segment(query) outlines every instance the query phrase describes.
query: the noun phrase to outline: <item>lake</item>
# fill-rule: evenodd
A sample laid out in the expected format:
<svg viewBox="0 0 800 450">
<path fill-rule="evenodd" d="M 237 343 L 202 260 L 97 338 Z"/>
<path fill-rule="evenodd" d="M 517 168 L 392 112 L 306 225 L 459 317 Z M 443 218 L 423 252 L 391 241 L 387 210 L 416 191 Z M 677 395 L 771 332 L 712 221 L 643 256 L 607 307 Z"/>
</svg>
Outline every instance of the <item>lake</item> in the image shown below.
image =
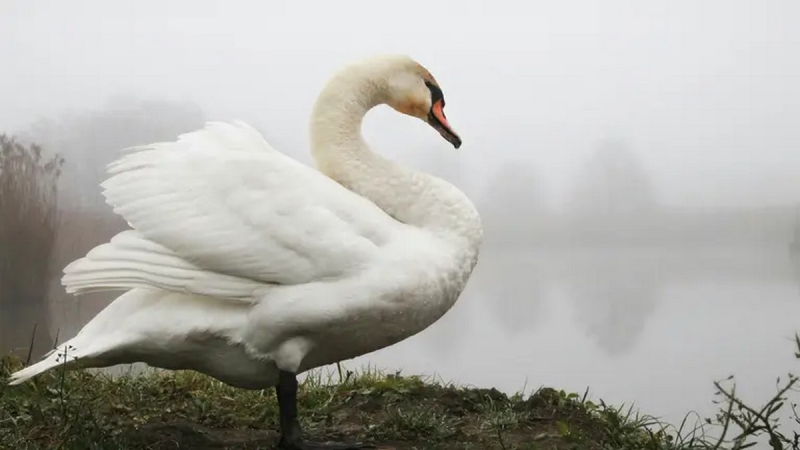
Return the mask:
<svg viewBox="0 0 800 450">
<path fill-rule="evenodd" d="M 800 367 L 793 355 L 795 330 L 800 331 L 800 286 L 800 271 L 785 246 L 724 249 L 640 249 L 598 248 L 586 250 L 497 251 L 483 254 L 466 292 L 451 311 L 429 329 L 393 347 L 346 363 L 347 368 L 370 364 L 389 370 L 402 369 L 405 374 L 435 374 L 443 379 L 483 387 L 495 387 L 510 394 L 527 387 L 528 392 L 543 385 L 582 393 L 589 387 L 591 397 L 614 405 L 634 403 L 641 411 L 678 424 L 690 410 L 706 417 L 715 412 L 713 381 L 736 375 L 739 394 L 759 405 L 774 393 L 775 378 Z"/>
</svg>

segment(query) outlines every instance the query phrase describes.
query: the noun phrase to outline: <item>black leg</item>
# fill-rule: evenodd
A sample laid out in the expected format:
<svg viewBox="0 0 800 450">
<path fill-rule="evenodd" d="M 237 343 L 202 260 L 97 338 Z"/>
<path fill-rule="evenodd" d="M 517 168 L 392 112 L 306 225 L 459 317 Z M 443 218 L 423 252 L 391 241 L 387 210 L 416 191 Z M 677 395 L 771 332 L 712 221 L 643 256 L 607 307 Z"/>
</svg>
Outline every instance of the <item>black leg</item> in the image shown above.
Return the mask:
<svg viewBox="0 0 800 450">
<path fill-rule="evenodd" d="M 297 398 L 298 384 L 295 375 L 291 373 L 280 371 L 278 384 L 276 388 L 277 397 L 279 405 L 281 437 L 279 443 L 279 448 L 294 449 L 300 449 L 302 442 L 302 432 L 297 417 Z"/>
<path fill-rule="evenodd" d="M 281 436 L 277 448 L 285 450 L 355 450 L 376 448 L 375 446 L 358 443 L 336 443 L 332 442 L 320 443 L 314 443 L 303 440 L 302 431 L 297 416 L 297 396 L 298 386 L 296 375 L 290 372 L 280 371 L 278 384 L 276 388 L 280 417 L 280 428 Z"/>
</svg>

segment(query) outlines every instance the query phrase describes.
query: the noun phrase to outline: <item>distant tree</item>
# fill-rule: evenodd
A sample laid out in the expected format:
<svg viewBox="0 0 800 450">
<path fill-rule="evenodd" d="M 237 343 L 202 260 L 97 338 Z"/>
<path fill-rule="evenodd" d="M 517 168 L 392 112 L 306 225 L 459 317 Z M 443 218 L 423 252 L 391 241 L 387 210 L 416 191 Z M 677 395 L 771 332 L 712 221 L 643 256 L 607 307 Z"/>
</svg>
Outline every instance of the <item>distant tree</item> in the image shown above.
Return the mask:
<svg viewBox="0 0 800 450">
<path fill-rule="evenodd" d="M 571 207 L 581 213 L 596 215 L 624 215 L 654 210 L 657 205 L 656 193 L 649 177 L 635 154 L 626 143 L 620 140 L 609 139 L 601 142 L 596 151 L 587 162 L 571 199 Z"/>
<path fill-rule="evenodd" d="M 34 350 L 38 353 L 53 346 L 47 332 L 47 307 L 46 303 L 47 285 L 50 275 L 50 261 L 54 246 L 58 222 L 57 203 L 57 184 L 64 161 L 60 156 L 44 157 L 42 148 L 35 144 L 23 145 L 14 138 L 3 134 L 0 139 L 0 351 L 27 352 L 34 327 L 38 329 Z"/>
<path fill-rule="evenodd" d="M 658 201 L 655 189 L 648 175 L 634 152 L 622 140 L 604 140 L 587 162 L 568 201 L 568 209 L 570 221 L 569 229 L 574 238 L 587 242 L 607 244 L 631 243 L 637 240 L 652 238 L 653 224 L 651 220 L 658 209 Z"/>
</svg>

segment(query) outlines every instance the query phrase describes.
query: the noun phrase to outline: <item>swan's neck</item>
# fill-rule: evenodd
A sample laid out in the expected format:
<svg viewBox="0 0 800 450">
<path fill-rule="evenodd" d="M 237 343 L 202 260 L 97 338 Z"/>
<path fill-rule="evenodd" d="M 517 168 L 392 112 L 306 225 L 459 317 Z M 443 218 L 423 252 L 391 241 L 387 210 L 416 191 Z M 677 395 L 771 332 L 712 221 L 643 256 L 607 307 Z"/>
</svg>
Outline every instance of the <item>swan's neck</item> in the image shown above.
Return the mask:
<svg viewBox="0 0 800 450">
<path fill-rule="evenodd" d="M 369 199 L 386 212 L 401 222 L 431 231 L 449 240 L 456 239 L 459 247 L 477 250 L 481 240 L 482 229 L 479 216 L 472 202 L 459 190 L 443 180 L 399 165 L 371 151 L 361 135 L 361 126 L 363 118 L 370 109 L 385 102 L 387 85 L 380 73 L 371 73 L 362 67 L 347 70 L 334 77 L 322 91 L 313 109 L 310 125 L 312 154 L 319 170 L 354 192 Z"/>
</svg>

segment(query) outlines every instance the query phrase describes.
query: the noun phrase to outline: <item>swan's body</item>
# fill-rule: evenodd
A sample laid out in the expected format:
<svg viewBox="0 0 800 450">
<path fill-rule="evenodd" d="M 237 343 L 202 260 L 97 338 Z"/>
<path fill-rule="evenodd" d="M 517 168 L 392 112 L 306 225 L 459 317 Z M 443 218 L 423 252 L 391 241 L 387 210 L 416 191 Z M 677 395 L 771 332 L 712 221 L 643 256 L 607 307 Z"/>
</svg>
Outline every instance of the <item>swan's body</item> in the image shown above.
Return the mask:
<svg viewBox="0 0 800 450">
<path fill-rule="evenodd" d="M 255 388 L 277 385 L 281 373 L 295 373 L 381 349 L 422 331 L 443 315 L 456 301 L 476 263 L 482 232 L 479 216 L 467 196 L 443 180 L 402 167 L 371 152 L 359 133 L 363 116 L 374 106 L 385 103 L 406 114 L 427 118 L 455 146 L 461 145 L 440 110 L 445 104 L 431 75 L 408 57 L 383 57 L 362 61 L 339 72 L 322 91 L 311 117 L 312 152 L 319 171 L 301 164 L 270 147 L 256 130 L 242 123 L 213 123 L 174 142 L 139 147 L 110 166 L 111 177 L 103 184 L 108 202 L 133 227 L 69 265 L 62 280 L 69 292 L 78 293 L 100 290 L 127 290 L 69 340 L 39 362 L 12 375 L 11 384 L 20 383 L 66 361 L 70 367 L 103 367 L 123 363 L 142 362 L 165 369 L 195 369 L 235 386 Z"/>
</svg>

